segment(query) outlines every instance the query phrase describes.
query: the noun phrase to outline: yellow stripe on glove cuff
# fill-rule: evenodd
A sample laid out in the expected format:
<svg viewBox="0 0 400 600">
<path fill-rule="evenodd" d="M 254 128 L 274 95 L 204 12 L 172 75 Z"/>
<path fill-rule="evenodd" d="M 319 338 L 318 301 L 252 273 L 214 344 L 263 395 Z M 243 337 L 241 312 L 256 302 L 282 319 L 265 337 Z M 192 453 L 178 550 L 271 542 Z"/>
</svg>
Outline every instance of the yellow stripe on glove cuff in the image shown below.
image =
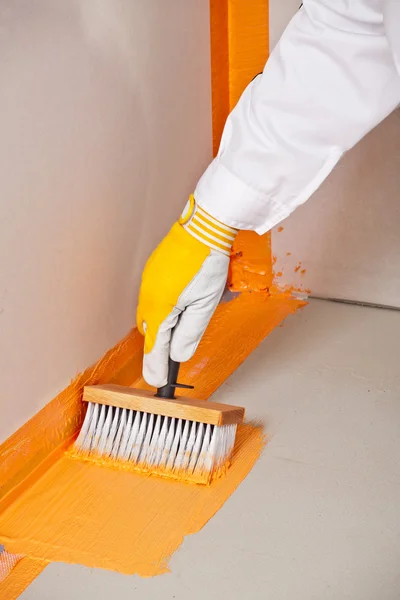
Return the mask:
<svg viewBox="0 0 400 600">
<path fill-rule="evenodd" d="M 238 232 L 239 231 L 224 224 L 213 217 L 196 204 L 194 197 L 192 195 L 181 216 L 180 223 L 188 233 L 212 249 L 219 251 L 229 256 L 231 251 L 232 245 Z"/>
</svg>

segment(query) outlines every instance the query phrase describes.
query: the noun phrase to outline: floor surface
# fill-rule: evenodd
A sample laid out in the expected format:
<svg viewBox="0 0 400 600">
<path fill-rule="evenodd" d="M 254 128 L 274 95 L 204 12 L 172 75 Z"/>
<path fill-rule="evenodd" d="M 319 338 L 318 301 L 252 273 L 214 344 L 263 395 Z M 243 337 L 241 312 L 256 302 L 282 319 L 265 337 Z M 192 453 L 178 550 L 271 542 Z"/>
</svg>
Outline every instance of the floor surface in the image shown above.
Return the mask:
<svg viewBox="0 0 400 600">
<path fill-rule="evenodd" d="M 159 600 L 241 599 L 252 600 L 400 600 L 400 312 L 314 301 L 277 328 L 253 354 L 213 396 L 213 400 L 246 406 L 248 418 L 263 421 L 270 440 L 263 455 L 245 481 L 200 533 L 188 537 L 170 562 L 171 573 L 147 580 L 68 564 L 50 564 L 20 597 L 24 600 Z"/>
</svg>

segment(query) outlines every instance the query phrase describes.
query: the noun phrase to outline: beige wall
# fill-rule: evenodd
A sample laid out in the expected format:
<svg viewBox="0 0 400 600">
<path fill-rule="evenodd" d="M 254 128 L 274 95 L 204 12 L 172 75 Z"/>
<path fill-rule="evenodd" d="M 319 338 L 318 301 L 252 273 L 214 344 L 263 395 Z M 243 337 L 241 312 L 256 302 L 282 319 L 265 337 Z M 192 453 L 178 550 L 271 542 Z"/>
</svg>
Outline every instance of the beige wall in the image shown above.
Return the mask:
<svg viewBox="0 0 400 600">
<path fill-rule="evenodd" d="M 133 326 L 140 272 L 147 254 L 174 220 L 211 156 L 211 128 L 208 3 L 201 0 L 136 0 L 132 2 L 125 0 L 2 0 L 0 12 L 0 442 L 33 415 L 72 379 L 75 374 L 95 361 Z"/>
<path fill-rule="evenodd" d="M 276 272 L 283 270 L 283 277 L 278 280 L 283 284 L 292 284 L 310 288 L 313 294 L 318 296 L 376 303 L 400 307 L 400 111 L 398 110 L 382 123 L 343 158 L 330 176 L 308 202 L 283 223 L 284 229 L 282 233 L 273 232 L 273 252 L 278 257 Z M 270 24 L 272 44 L 277 41 L 288 21 L 298 8 L 300 2 L 291 0 L 270 0 Z M 300 259 L 307 272 L 303 275 L 293 273 Z M 286 256 L 286 252 L 291 252 L 291 257 Z"/>
<path fill-rule="evenodd" d="M 314 296 L 351 300 L 400 307 L 400 111 L 397 110 L 365 138 L 343 158 L 329 177 L 311 199 L 283 223 L 284 230 L 280 233 L 273 232 L 273 251 L 278 257 L 277 270 L 283 269 L 284 276 L 279 281 L 309 288 Z M 300 258 L 306 271 L 305 276 L 293 272 Z M 289 250 L 292 256 L 285 256 Z"/>
</svg>

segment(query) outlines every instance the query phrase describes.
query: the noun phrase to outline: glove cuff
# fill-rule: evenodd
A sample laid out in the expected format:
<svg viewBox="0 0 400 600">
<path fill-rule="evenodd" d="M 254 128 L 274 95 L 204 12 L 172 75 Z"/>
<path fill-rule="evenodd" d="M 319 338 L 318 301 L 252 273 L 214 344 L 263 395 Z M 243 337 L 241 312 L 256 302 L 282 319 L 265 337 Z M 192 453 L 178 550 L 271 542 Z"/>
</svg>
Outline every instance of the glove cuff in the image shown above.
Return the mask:
<svg viewBox="0 0 400 600">
<path fill-rule="evenodd" d="M 210 248 L 229 256 L 230 256 L 232 246 L 238 230 L 228 226 L 214 218 L 201 208 L 196 202 L 192 194 L 187 203 L 179 220 L 180 225 L 192 236 L 206 245 Z"/>
</svg>

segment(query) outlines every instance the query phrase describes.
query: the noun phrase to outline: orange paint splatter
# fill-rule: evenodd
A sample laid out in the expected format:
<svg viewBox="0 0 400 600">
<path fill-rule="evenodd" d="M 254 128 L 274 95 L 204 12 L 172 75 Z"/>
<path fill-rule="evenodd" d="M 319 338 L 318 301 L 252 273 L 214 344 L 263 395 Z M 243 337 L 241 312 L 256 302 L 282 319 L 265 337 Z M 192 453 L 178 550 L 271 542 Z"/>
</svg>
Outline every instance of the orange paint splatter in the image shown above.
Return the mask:
<svg viewBox="0 0 400 600">
<path fill-rule="evenodd" d="M 286 255 L 287 256 L 291 256 L 291 252 L 287 252 Z"/>
<path fill-rule="evenodd" d="M 295 268 L 294 271 L 296 274 L 302 267 L 302 262 L 300 261 Z"/>
<path fill-rule="evenodd" d="M 301 275 L 304 275 L 306 273 L 306 269 L 302 269 L 300 272 Z"/>
<path fill-rule="evenodd" d="M 284 229 L 284 227 L 280 226 L 279 228 L 278 226 L 277 232 L 279 233 L 283 231 Z"/>
</svg>

